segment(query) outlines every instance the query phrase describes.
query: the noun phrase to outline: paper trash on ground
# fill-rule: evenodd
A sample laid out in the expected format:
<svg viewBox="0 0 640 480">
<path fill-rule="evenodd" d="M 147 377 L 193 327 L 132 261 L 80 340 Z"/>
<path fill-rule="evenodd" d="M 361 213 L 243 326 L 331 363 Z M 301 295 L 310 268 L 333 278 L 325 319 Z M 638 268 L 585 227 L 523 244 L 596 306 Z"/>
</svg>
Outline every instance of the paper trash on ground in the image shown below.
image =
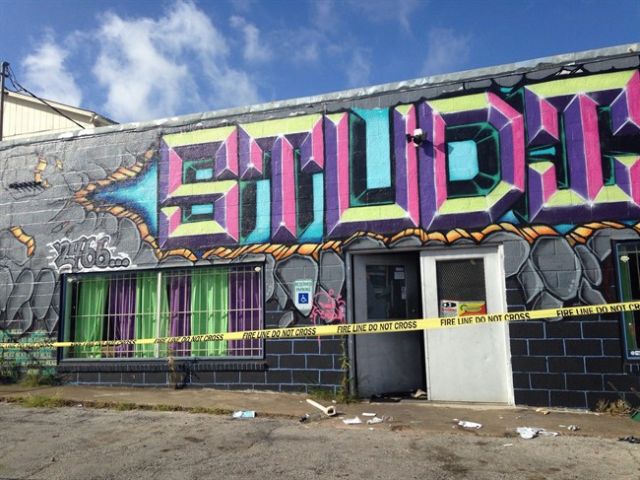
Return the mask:
<svg viewBox="0 0 640 480">
<path fill-rule="evenodd" d="M 520 437 L 524 439 L 532 439 L 538 436 L 556 436 L 559 434 L 556 432 L 548 431 L 542 428 L 534 427 L 518 427 L 516 430 Z"/>
<path fill-rule="evenodd" d="M 343 419 L 343 423 L 349 425 L 359 424 L 363 423 L 360 418 L 356 416 L 357 417 L 351 418 Z"/>
<path fill-rule="evenodd" d="M 233 418 L 255 418 L 257 412 L 248 410 L 244 411 L 240 410 L 238 411 L 233 412 Z"/>
</svg>

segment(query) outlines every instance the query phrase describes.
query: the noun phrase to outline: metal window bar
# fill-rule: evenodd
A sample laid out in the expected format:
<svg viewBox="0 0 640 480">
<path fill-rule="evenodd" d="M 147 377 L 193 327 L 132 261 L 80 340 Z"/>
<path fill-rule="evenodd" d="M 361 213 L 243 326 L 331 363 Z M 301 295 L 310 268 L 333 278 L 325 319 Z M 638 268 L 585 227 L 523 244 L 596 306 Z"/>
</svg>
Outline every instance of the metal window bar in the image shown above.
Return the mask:
<svg viewBox="0 0 640 480">
<path fill-rule="evenodd" d="M 640 244 L 635 242 L 631 243 L 620 243 L 617 247 L 617 254 L 619 283 L 621 298 L 622 301 L 631 301 L 640 299 Z M 628 357 L 636 359 L 640 358 L 640 312 L 635 311 L 633 312 L 624 312 L 622 316 L 625 345 Z"/>
<path fill-rule="evenodd" d="M 264 328 L 262 268 L 253 265 L 233 266 L 119 273 L 108 275 L 91 275 L 75 277 L 72 281 L 72 307 L 68 339 L 80 341 L 88 340 L 111 340 L 218 333 Z M 65 359 L 130 359 L 176 357 L 200 357 L 220 359 L 263 358 L 263 339 L 212 342 L 176 343 L 170 345 L 78 347 L 65 349 Z M 152 290 L 154 301 L 150 300 Z"/>
</svg>

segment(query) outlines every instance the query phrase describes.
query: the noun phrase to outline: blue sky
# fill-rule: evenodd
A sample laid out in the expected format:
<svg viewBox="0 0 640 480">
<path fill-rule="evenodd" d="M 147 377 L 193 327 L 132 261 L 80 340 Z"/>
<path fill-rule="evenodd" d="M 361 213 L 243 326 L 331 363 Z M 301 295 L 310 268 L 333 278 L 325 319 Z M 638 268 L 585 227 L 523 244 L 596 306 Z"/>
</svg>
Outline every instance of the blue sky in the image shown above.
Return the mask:
<svg viewBox="0 0 640 480">
<path fill-rule="evenodd" d="M 0 59 L 10 62 L 20 84 L 44 97 L 94 110 L 119 122 L 136 121 L 329 92 L 552 55 L 640 41 L 640 0 L 288 0 L 156 0 L 94 0 L 0 0 Z"/>
</svg>

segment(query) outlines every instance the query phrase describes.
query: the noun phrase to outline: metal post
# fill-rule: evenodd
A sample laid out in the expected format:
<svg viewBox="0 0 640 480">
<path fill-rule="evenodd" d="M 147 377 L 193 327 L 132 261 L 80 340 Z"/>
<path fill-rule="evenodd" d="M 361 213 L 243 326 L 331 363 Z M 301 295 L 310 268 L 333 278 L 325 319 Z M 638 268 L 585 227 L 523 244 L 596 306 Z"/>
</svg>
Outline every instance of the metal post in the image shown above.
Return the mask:
<svg viewBox="0 0 640 480">
<path fill-rule="evenodd" d="M 157 289 L 156 293 L 157 297 L 157 302 L 155 315 L 156 315 L 155 322 L 156 320 L 156 330 L 155 334 L 156 338 L 159 338 L 167 335 L 167 332 L 161 332 L 161 323 L 160 319 L 162 314 L 161 310 L 162 280 L 162 273 L 160 270 L 157 274 Z M 154 346 L 154 357 L 158 359 L 160 351 L 160 346 L 157 342 Z"/>
<path fill-rule="evenodd" d="M 5 85 L 5 77 L 6 79 L 9 63 L 3 61 L 0 67 L 1 71 L 0 72 L 0 142 L 3 138 L 3 131 L 4 109 Z"/>
</svg>

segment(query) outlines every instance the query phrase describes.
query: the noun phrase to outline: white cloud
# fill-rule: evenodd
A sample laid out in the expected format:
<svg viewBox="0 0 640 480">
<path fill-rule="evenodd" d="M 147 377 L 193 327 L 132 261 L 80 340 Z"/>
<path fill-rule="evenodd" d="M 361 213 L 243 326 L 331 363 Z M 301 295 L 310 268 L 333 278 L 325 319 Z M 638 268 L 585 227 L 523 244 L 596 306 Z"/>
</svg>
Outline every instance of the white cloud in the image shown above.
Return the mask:
<svg viewBox="0 0 640 480">
<path fill-rule="evenodd" d="M 56 44 L 52 38 L 48 38 L 35 52 L 29 55 L 23 60 L 22 65 L 24 76 L 24 86 L 35 93 L 45 98 L 74 106 L 80 106 L 82 99 L 82 92 L 76 83 L 72 74 L 65 68 L 65 63 L 68 53 L 65 49 Z"/>
<path fill-rule="evenodd" d="M 257 3 L 256 0 L 230 0 L 231 5 L 234 10 L 241 13 L 246 14 L 250 12 L 254 8 Z"/>
<path fill-rule="evenodd" d="M 107 99 L 104 107 L 109 115 L 120 121 L 149 119 L 195 111 L 256 102 L 259 98 L 257 91 L 248 74 L 233 68 L 228 64 L 229 47 L 225 39 L 204 12 L 188 1 L 178 1 L 159 19 L 145 17 L 134 19 L 125 19 L 111 13 L 104 16 L 96 38 L 101 49 L 92 70 L 100 85 L 107 89 Z M 204 80 L 208 82 L 207 86 L 212 88 L 213 93 L 203 100 L 197 83 Z"/>
<path fill-rule="evenodd" d="M 335 58 L 327 59 L 336 56 L 336 52 L 340 52 L 341 61 L 346 56 L 342 53 L 348 49 L 347 43 L 351 44 L 350 36 L 341 31 L 343 24 L 343 4 L 332 0 L 314 0 L 306 3 L 308 7 L 308 19 L 270 32 L 272 39 L 271 43 L 277 52 L 276 56 L 299 67 L 308 68 L 326 68 L 325 62 L 338 63 Z"/>
<path fill-rule="evenodd" d="M 293 60 L 298 63 L 317 63 L 321 55 L 320 40 L 311 29 L 306 36 L 301 38 L 305 38 L 304 44 L 293 49 L 292 61 Z"/>
<path fill-rule="evenodd" d="M 243 72 L 228 68 L 220 72 L 217 78 L 216 91 L 216 97 L 218 100 L 217 106 L 221 107 L 225 106 L 240 105 L 246 105 L 259 102 L 261 100 L 256 91 L 254 81 L 247 75 Z M 224 104 L 224 99 L 233 99 L 232 101 L 228 101 Z"/>
<path fill-rule="evenodd" d="M 318 30 L 325 31 L 333 31 L 340 20 L 339 10 L 336 5 L 334 0 L 316 0 L 311 3 L 312 9 L 311 18 L 312 22 Z"/>
<path fill-rule="evenodd" d="M 406 32 L 410 31 L 411 21 L 411 16 L 416 9 L 425 7 L 426 2 L 418 0 L 349 0 L 349 4 L 353 10 L 371 20 L 378 23 L 391 21 L 399 23 Z"/>
<path fill-rule="evenodd" d="M 307 25 L 283 29 L 281 29 L 271 32 L 272 43 L 275 47 L 276 51 L 275 55 L 283 61 L 290 62 L 307 67 L 311 64 L 316 64 L 326 52 L 326 50 L 331 43 L 327 41 L 326 37 L 323 33 L 316 29 Z"/>
<path fill-rule="evenodd" d="M 360 48 L 354 48 L 351 59 L 346 70 L 347 79 L 350 87 L 361 87 L 369 83 L 369 77 L 371 70 L 371 50 Z"/>
<path fill-rule="evenodd" d="M 251 62 L 262 62 L 270 60 L 272 56 L 272 52 L 268 45 L 260 38 L 260 30 L 253 24 L 246 21 L 243 17 L 237 16 L 232 16 L 230 20 L 231 26 L 241 31 L 244 37 L 244 45 L 243 56 L 246 61 Z"/>
<path fill-rule="evenodd" d="M 469 59 L 471 48 L 471 34 L 459 34 L 452 29 L 444 28 L 434 28 L 429 32 L 427 46 L 427 56 L 423 65 L 422 74 L 427 75 L 446 73 L 461 67 Z"/>
</svg>

